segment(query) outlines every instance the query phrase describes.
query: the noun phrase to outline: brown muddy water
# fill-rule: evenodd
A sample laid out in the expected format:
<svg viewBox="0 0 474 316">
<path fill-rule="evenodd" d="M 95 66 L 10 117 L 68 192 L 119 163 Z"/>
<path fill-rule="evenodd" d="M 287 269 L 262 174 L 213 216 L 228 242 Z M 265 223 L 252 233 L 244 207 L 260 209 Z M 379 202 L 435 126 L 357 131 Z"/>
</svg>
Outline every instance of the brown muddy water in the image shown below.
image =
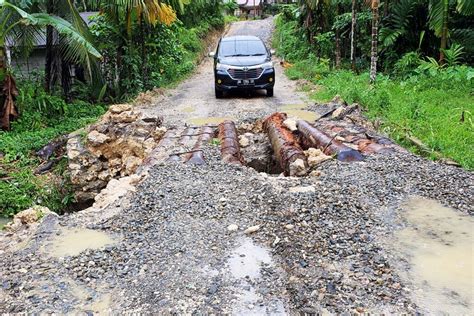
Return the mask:
<svg viewBox="0 0 474 316">
<path fill-rule="evenodd" d="M 286 112 L 284 111 L 293 110 L 302 110 L 308 106 L 305 104 L 288 104 L 280 107 L 279 106 L 279 111 Z"/>
<path fill-rule="evenodd" d="M 288 116 L 289 117 L 294 117 L 298 119 L 305 120 L 309 122 L 313 122 L 320 117 L 319 116 L 317 113 L 311 111 L 301 110 L 286 110 L 285 112 Z"/>
<path fill-rule="evenodd" d="M 258 292 L 257 286 L 261 279 L 261 269 L 265 266 L 275 266 L 271 257 L 269 249 L 256 244 L 249 237 L 245 237 L 238 240 L 239 245 L 233 251 L 227 262 L 228 268 L 236 286 L 236 300 L 233 305 L 232 315 L 286 315 L 284 304 L 278 297 L 275 297 L 264 301 L 263 297 Z"/>
<path fill-rule="evenodd" d="M 2 230 L 6 224 L 7 224 L 12 221 L 12 218 L 2 217 L 0 217 L 0 230 Z"/>
<path fill-rule="evenodd" d="M 304 104 L 289 104 L 279 108 L 279 111 L 286 113 L 288 117 L 292 117 L 297 119 L 306 120 L 311 122 L 314 121 L 319 118 L 319 116 L 316 112 L 304 110 L 307 106 Z"/>
<path fill-rule="evenodd" d="M 54 236 L 53 241 L 44 247 L 44 252 L 54 257 L 60 258 L 61 257 L 77 255 L 88 249 L 99 249 L 116 243 L 116 241 L 106 234 L 106 233 L 94 230 L 81 228 L 62 228 L 60 234 Z"/>
<path fill-rule="evenodd" d="M 187 113 L 190 113 L 195 111 L 195 108 L 191 106 L 187 106 L 189 107 L 186 107 L 179 109 L 181 112 Z"/>
<path fill-rule="evenodd" d="M 473 279 L 474 269 L 473 263 L 474 257 L 474 221 L 472 217 L 462 214 L 456 210 L 445 207 L 436 201 L 419 197 L 414 197 L 403 204 L 404 218 L 407 223 L 407 227 L 395 233 L 395 251 L 408 261 L 409 267 L 408 271 L 399 271 L 408 284 L 412 284 L 415 289 L 412 293 L 415 302 L 423 309 L 432 314 L 472 315 L 474 310 L 474 283 Z"/>
</svg>

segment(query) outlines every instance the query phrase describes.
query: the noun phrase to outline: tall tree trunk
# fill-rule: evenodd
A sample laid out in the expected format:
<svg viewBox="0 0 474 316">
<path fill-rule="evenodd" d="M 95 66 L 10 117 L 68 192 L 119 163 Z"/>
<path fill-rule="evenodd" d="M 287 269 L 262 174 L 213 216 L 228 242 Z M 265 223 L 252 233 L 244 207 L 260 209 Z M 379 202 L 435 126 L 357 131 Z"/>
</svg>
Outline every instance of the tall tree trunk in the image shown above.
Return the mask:
<svg viewBox="0 0 474 316">
<path fill-rule="evenodd" d="M 6 95 L 4 95 L 3 88 L 4 83 L 6 78 L 7 71 L 6 56 L 6 52 L 4 47 L 0 45 L 0 124 L 0 128 L 3 129 L 7 130 L 10 128 L 9 123 L 9 118 L 6 114 Z"/>
<path fill-rule="evenodd" d="M 448 24 L 449 4 L 449 0 L 443 0 L 443 23 L 441 33 L 440 55 L 439 59 L 439 63 L 442 65 L 446 64 L 445 63 L 445 54 L 444 52 L 447 47 L 448 33 Z"/>
<path fill-rule="evenodd" d="M 2 46 L 0 46 L 0 82 L 1 84 L 4 80 L 6 75 L 7 64 L 6 55 L 6 51 L 4 47 Z M 1 96 L 1 92 L 0 90 L 0 94 Z"/>
<path fill-rule="evenodd" d="M 353 71 L 357 70 L 356 69 L 355 58 L 355 42 L 356 22 L 356 9 L 357 11 L 356 4 L 356 0 L 352 0 L 352 13 L 351 32 L 351 39 L 350 54 L 351 66 Z"/>
<path fill-rule="evenodd" d="M 47 26 L 46 33 L 46 48 L 45 75 L 45 91 L 50 92 L 52 87 L 53 77 L 52 71 L 53 67 L 54 60 L 53 45 L 54 30 L 51 26 Z"/>
<path fill-rule="evenodd" d="M 61 63 L 61 86 L 63 90 L 63 94 L 66 101 L 66 102 L 70 102 L 71 98 L 70 93 L 72 80 L 70 70 L 71 72 L 71 67 L 67 61 L 62 60 Z"/>
<path fill-rule="evenodd" d="M 47 26 L 46 31 L 46 50 L 45 73 L 45 89 L 48 93 L 51 91 L 53 79 L 53 75 L 54 51 L 53 53 L 54 30 L 52 26 Z M 46 10 L 48 14 L 52 14 L 54 10 L 54 0 L 47 0 L 46 6 Z"/>
<path fill-rule="evenodd" d="M 144 25 L 143 18 L 144 17 L 141 17 L 140 22 L 140 29 L 141 33 L 139 39 L 141 47 L 142 71 L 142 78 L 143 84 L 146 89 L 148 88 L 148 70 L 147 59 L 146 44 L 145 44 L 147 33 L 148 28 Z"/>
<path fill-rule="evenodd" d="M 7 69 L 8 65 L 6 55 L 6 50 L 4 46 L 0 46 L 0 128 L 6 130 L 10 130 L 10 121 L 18 117 L 18 112 L 14 102 L 16 97 L 18 96 L 18 91 L 16 87 L 15 81 L 12 75 L 8 73 Z"/>
<path fill-rule="evenodd" d="M 335 63 L 336 69 L 339 69 L 341 65 L 341 46 L 340 33 L 339 29 L 336 29 L 335 32 Z M 339 15 L 340 10 L 340 6 L 341 5 L 337 4 L 336 9 L 336 15 Z"/>
<path fill-rule="evenodd" d="M 374 83 L 376 79 L 377 67 L 377 63 L 378 55 L 377 57 L 378 43 L 378 31 L 379 9 L 379 0 L 372 0 L 372 13 L 373 17 L 372 22 L 372 35 L 371 54 L 370 77 L 370 83 Z"/>
</svg>

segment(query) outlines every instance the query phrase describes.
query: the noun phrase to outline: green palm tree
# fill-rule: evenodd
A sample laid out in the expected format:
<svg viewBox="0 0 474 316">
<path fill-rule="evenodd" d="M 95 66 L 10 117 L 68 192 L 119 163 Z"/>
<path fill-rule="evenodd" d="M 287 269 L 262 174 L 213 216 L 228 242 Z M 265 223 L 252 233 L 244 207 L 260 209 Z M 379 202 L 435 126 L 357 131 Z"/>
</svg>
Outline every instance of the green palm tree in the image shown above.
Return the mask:
<svg viewBox="0 0 474 316">
<path fill-rule="evenodd" d="M 378 52 L 378 36 L 379 14 L 379 10 L 380 0 L 368 0 L 372 11 L 372 19 L 371 52 L 370 75 L 370 83 L 374 83 L 376 79 L 377 70 Z"/>
<path fill-rule="evenodd" d="M 12 75 L 8 69 L 9 67 L 6 57 L 6 49 L 7 39 L 11 40 L 15 43 L 33 43 L 32 37 L 41 36 L 43 28 L 48 26 L 52 27 L 68 41 L 69 45 L 64 51 L 64 55 L 71 60 L 78 62 L 85 56 L 92 56 L 96 58 L 101 58 L 100 54 L 88 40 L 79 32 L 74 27 L 71 23 L 60 17 L 51 15 L 44 13 L 34 13 L 30 14 L 16 6 L 4 0 L 0 0 L 0 15 L 2 23 L 0 25 L 0 81 L 3 87 L 0 91 L 0 104 L 1 108 L 0 125 L 1 129 L 10 129 L 10 120 L 18 115 L 15 109 L 13 101 L 16 89 Z M 26 50 L 32 46 L 25 45 L 23 48 Z"/>
<path fill-rule="evenodd" d="M 429 28 L 435 32 L 436 36 L 440 37 L 440 50 L 439 63 L 444 65 L 445 59 L 445 49 L 446 51 L 449 35 L 449 28 L 450 16 L 451 8 L 455 6 L 455 10 L 459 13 L 465 15 L 470 15 L 474 14 L 474 0 L 430 0 L 429 7 Z"/>
<path fill-rule="evenodd" d="M 142 81 L 147 86 L 148 77 L 147 54 L 146 50 L 145 39 L 150 29 L 149 26 L 153 26 L 160 22 L 169 25 L 177 19 L 176 12 L 184 9 L 189 0 L 171 0 L 167 1 L 159 0 L 93 0 L 89 2 L 91 8 L 96 9 L 100 9 L 101 13 L 113 27 L 117 33 L 116 65 L 117 65 L 113 87 L 117 96 L 122 95 L 123 90 L 120 84 L 122 78 L 127 76 L 132 71 L 123 66 L 123 57 L 125 53 L 125 48 L 133 48 L 134 41 L 138 42 L 141 50 L 142 66 Z M 140 30 L 132 41 L 132 27 L 138 23 Z"/>
</svg>

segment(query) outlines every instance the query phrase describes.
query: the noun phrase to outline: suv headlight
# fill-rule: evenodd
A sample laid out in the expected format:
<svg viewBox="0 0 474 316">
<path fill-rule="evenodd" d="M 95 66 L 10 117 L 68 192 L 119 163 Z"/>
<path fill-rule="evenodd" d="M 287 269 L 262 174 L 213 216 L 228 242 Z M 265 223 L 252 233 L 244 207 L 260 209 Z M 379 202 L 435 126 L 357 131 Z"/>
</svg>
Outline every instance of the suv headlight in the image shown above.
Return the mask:
<svg viewBox="0 0 474 316">
<path fill-rule="evenodd" d="M 261 67 L 264 69 L 270 69 L 274 67 L 274 65 L 272 61 L 271 61 L 261 64 Z"/>
<path fill-rule="evenodd" d="M 216 70 L 223 71 L 225 71 L 229 69 L 230 67 L 230 66 L 225 64 L 217 63 L 216 66 Z"/>
</svg>

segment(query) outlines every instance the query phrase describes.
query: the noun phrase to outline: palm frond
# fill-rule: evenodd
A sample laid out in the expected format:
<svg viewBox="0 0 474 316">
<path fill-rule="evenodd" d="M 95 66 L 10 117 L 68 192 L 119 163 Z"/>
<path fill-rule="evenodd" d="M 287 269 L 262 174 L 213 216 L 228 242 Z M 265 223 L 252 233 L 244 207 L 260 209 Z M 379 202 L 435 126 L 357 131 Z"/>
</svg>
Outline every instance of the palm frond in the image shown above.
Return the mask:
<svg viewBox="0 0 474 316">
<path fill-rule="evenodd" d="M 469 16 L 474 14 L 474 1 L 472 0 L 457 0 L 457 3 L 456 10 L 461 14 Z"/>
<path fill-rule="evenodd" d="M 429 25 L 430 29 L 434 31 L 437 36 L 441 36 L 444 22 L 447 18 L 445 15 L 446 9 L 445 11 L 445 6 L 449 5 L 449 1 L 447 0 L 431 0 L 429 6 Z"/>
</svg>

